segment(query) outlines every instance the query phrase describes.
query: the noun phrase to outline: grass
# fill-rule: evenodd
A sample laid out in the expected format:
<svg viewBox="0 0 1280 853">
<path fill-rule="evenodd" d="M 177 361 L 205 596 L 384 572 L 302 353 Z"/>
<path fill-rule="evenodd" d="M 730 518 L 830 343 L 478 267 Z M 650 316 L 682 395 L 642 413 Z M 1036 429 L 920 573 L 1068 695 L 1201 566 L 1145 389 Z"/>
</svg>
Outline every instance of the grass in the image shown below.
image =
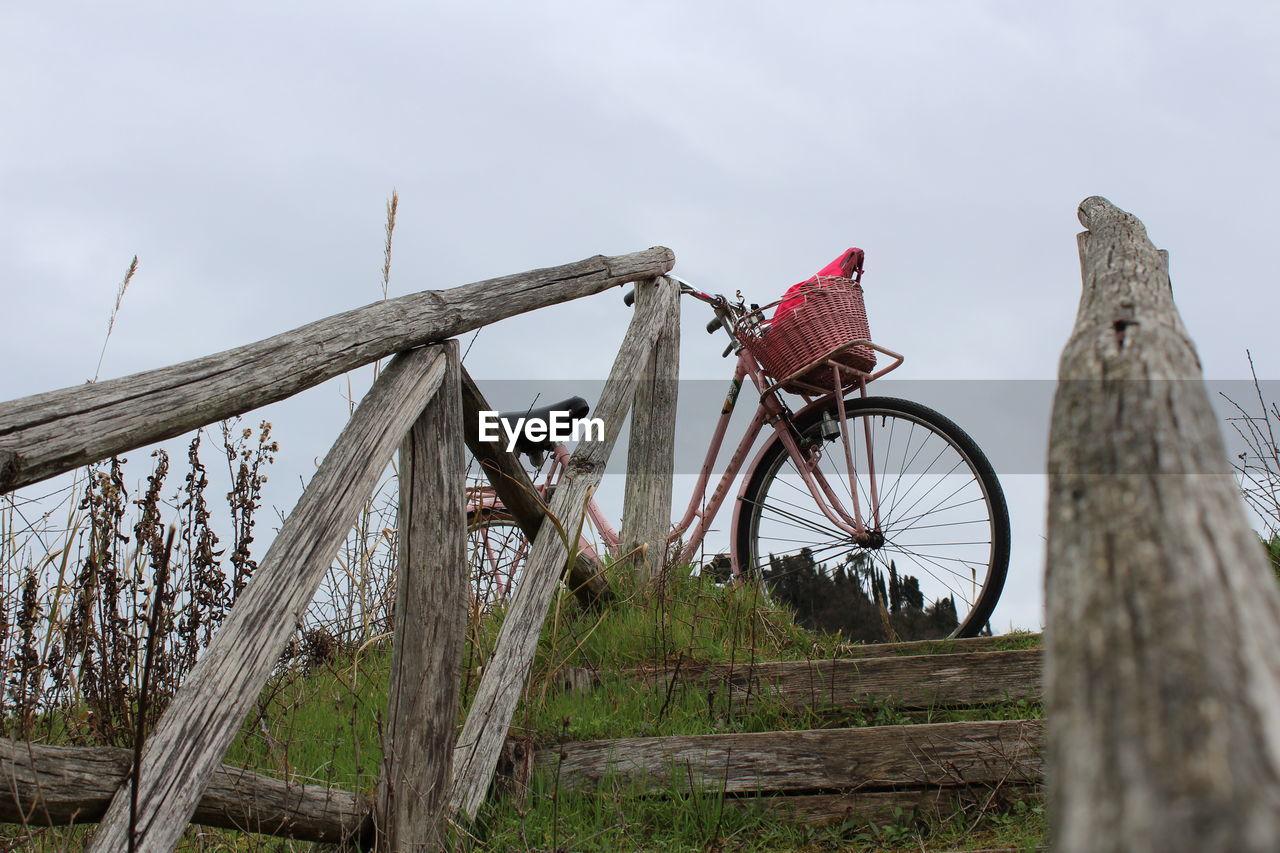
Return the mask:
<svg viewBox="0 0 1280 853">
<path fill-rule="evenodd" d="M 462 850 L 610 851 L 619 850 L 672 851 L 913 851 L 974 850 L 995 847 L 1030 850 L 1042 843 L 1047 831 L 1043 808 L 1037 800 L 1005 795 L 985 804 L 951 811 L 944 817 L 927 817 L 897 809 L 890 818 L 873 823 L 855 819 L 827 826 L 811 826 L 770 809 L 764 800 L 735 799 L 712 792 L 692 790 L 674 783 L 659 795 L 605 786 L 606 794 L 558 789 L 554 774 L 536 774 L 525 798 L 490 801 L 481 811 L 475 824 L 460 838 Z"/>
<path fill-rule="evenodd" d="M 984 719 L 1019 719 L 1043 715 L 1038 703 L 999 703 L 980 709 L 905 711 L 887 701 L 822 713 L 790 708 L 766 698 L 736 712 L 693 680 L 673 689 L 660 681 L 635 677 L 638 670 L 773 660 L 803 661 L 840 656 L 850 648 L 837 637 L 815 635 L 798 628 L 784 610 L 773 606 L 752 587 L 724 589 L 688 576 L 671 582 L 664 590 L 625 590 L 622 605 L 598 615 L 575 612 L 563 600 L 540 644 L 532 687 L 516 715 L 517 733 L 536 747 L 552 750 L 560 742 L 633 736 L 687 735 Z M 464 850 L 609 850 L 713 851 L 938 850 L 1000 846 L 1034 848 L 1046 835 L 1043 813 L 1038 802 L 1000 796 L 942 819 L 906 814 L 876 825 L 855 819 L 841 825 L 817 827 L 781 817 L 762 802 L 734 798 L 672 782 L 660 795 L 625 783 L 603 783 L 591 792 L 562 789 L 553 770 L 536 769 L 525 792 L 489 800 L 459 842 Z M 572 665 L 597 673 L 598 683 L 589 691 L 557 690 L 554 672 Z M 1010 637 L 1010 648 L 1026 648 L 1039 642 L 1033 634 Z M 483 641 L 470 654 L 484 657 Z"/>
<path fill-rule="evenodd" d="M 538 774 L 524 801 L 507 801 L 487 805 L 463 841 L 470 849 L 610 851 L 621 850 L 750 850 L 757 851 L 802 849 L 813 842 L 818 834 L 801 825 L 780 821 L 761 806 L 738 807 L 717 794 L 687 790 L 674 785 L 660 797 L 611 791 L 606 795 L 558 790 L 553 776 Z"/>
<path fill-rule="evenodd" d="M 635 589 L 618 580 L 622 601 L 599 614 L 581 611 L 566 592 L 557 599 L 540 642 L 531 683 L 516 714 L 512 735 L 534 749 L 552 749 L 560 742 L 633 736 L 658 736 L 1039 717 L 1042 709 L 1033 703 L 996 703 L 985 708 L 902 710 L 889 701 L 820 712 L 790 708 L 767 697 L 737 710 L 692 680 L 674 688 L 642 673 L 660 668 L 838 657 L 850 648 L 837 637 L 815 635 L 797 627 L 786 612 L 749 587 L 726 589 L 693 577 L 681 577 L 658 589 Z M 966 838 L 999 839 L 1020 836 L 1033 843 L 1043 836 L 1043 816 L 1034 802 L 996 800 L 985 808 L 968 808 L 947 821 L 906 815 L 879 825 L 857 822 L 821 828 L 782 819 L 765 806 L 675 784 L 659 795 L 622 784 L 587 792 L 560 789 L 555 774 L 539 768 L 524 787 L 507 781 L 508 796 L 492 797 L 473 824 L 457 833 L 456 846 L 464 850 L 906 850 L 959 849 Z M 232 748 L 227 760 L 269 774 L 373 793 L 381 757 L 380 735 L 390 660 L 390 645 L 376 643 L 311 666 L 285 669 L 272 680 Z M 473 623 L 462 679 L 469 695 L 490 652 L 504 614 L 498 610 Z M 595 674 L 594 688 L 566 691 L 562 675 L 570 668 Z M 1036 641 L 1033 635 L 1008 638 L 1018 649 Z"/>
<path fill-rule="evenodd" d="M 691 681 L 677 687 L 639 673 L 670 667 L 839 657 L 850 648 L 837 637 L 815 635 L 797 627 L 788 614 L 750 587 L 728 589 L 688 576 L 659 589 L 630 589 L 620 581 L 621 602 L 599 614 L 580 611 L 566 592 L 557 600 L 540 643 L 530 687 L 518 709 L 513 733 L 534 748 L 553 748 L 560 742 L 632 736 L 656 736 L 1039 717 L 1040 706 L 1028 703 L 997 703 L 985 708 L 904 710 L 887 701 L 820 712 L 790 708 L 767 697 L 737 710 Z M 1037 803 L 1001 797 L 943 819 L 900 814 L 876 824 L 857 821 L 822 828 L 784 819 L 764 805 L 674 783 L 659 795 L 620 783 L 588 793 L 560 788 L 555 773 L 540 769 L 500 797 L 491 797 L 474 823 L 456 834 L 458 850 L 731 850 L 772 851 L 965 849 L 966 841 L 983 842 L 976 847 L 1040 841 L 1044 834 L 1043 816 Z M 380 741 L 390 663 L 390 644 L 374 641 L 357 650 L 340 649 L 325 659 L 303 658 L 281 669 L 264 690 L 228 754 L 227 762 L 274 776 L 372 794 L 381 762 Z M 182 842 L 181 850 L 310 850 L 310 844 L 194 827 Z M 465 668 L 483 667 L 504 616 L 499 610 L 473 623 Z M 84 830 L 37 830 L 35 835 L 17 835 L 12 827 L 6 837 L 35 850 L 77 849 Z M 594 673 L 598 681 L 590 690 L 564 690 L 561 675 L 568 667 Z M 49 720 L 45 730 L 64 733 L 67 727 Z M 1014 636 L 1008 641 L 1023 647 L 1035 638 Z M 474 691 L 475 672 L 462 678 Z"/>
</svg>

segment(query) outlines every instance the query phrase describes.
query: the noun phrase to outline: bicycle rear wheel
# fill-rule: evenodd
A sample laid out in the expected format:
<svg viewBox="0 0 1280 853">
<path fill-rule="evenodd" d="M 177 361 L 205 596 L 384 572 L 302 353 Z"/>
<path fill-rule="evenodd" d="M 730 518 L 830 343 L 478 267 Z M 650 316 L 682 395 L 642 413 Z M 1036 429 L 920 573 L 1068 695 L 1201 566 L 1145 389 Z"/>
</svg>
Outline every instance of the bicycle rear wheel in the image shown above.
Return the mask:
<svg viewBox="0 0 1280 853">
<path fill-rule="evenodd" d="M 986 626 L 1004 585 L 1009 560 L 1010 530 L 1003 492 L 988 460 L 969 436 L 949 419 L 921 404 L 899 399 L 870 397 L 844 400 L 848 435 L 857 474 L 857 494 L 870 540 L 860 544 L 833 524 L 813 498 L 781 440 L 774 437 L 749 477 L 733 534 L 744 572 L 762 579 L 775 596 L 794 607 L 801 622 L 817 629 L 840 630 L 852 639 L 869 642 L 975 636 Z M 833 405 L 806 413 L 796 425 L 804 443 L 820 455 L 818 467 L 847 510 L 853 508 L 844 444 L 838 436 L 838 412 Z M 879 522 L 874 521 L 868 459 L 873 465 Z"/>
<path fill-rule="evenodd" d="M 522 574 L 529 553 L 529 542 L 517 522 L 506 512 L 488 509 L 471 512 L 468 516 L 468 539 L 467 550 L 471 594 L 474 605 L 485 611 L 506 603 L 510 598 Z"/>
</svg>

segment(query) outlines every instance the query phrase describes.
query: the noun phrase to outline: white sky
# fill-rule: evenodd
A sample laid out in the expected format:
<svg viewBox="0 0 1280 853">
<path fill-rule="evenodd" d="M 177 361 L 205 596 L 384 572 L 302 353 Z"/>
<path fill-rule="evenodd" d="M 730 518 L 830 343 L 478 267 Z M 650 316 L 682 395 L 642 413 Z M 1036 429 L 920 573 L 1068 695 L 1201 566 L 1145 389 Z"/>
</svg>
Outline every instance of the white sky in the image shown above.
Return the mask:
<svg viewBox="0 0 1280 853">
<path fill-rule="evenodd" d="M 591 2 L 11 4 L 0 16 L 0 273 L 4 310 L 2 399 L 79 383 L 92 375 L 118 281 L 134 253 L 141 259 L 103 365 L 104 379 L 191 358 L 254 340 L 378 299 L 384 204 L 393 187 L 401 193 L 391 295 L 662 244 L 677 252 L 677 273 L 707 288 L 768 301 L 852 244 L 868 250 L 867 296 L 875 337 L 909 357 L 900 374 L 913 379 L 1051 379 L 1078 302 L 1075 205 L 1100 193 L 1143 219 L 1157 245 L 1171 250 L 1175 294 L 1210 378 L 1243 378 L 1250 346 L 1264 378 L 1280 377 L 1272 229 L 1280 193 L 1278 7 L 1263 3 L 808 2 Z M 614 292 L 506 322 L 482 333 L 467 363 L 480 379 L 602 378 L 629 316 Z M 995 626 L 1038 627 L 1044 489 L 1038 477 L 1008 476 L 1017 543 L 1009 588 Z M 332 442 L 347 412 L 335 382 L 268 411 L 284 448 L 276 501 Z M 689 378 L 723 377 L 722 341 L 702 334 L 703 311 L 686 305 L 682 369 Z"/>
</svg>

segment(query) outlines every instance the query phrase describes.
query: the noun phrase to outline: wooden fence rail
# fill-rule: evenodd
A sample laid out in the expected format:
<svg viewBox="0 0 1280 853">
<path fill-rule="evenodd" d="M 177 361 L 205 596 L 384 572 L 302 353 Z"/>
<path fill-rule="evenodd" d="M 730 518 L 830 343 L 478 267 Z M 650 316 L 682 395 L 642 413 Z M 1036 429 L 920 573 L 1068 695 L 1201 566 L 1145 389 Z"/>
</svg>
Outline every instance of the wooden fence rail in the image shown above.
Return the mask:
<svg viewBox="0 0 1280 853">
<path fill-rule="evenodd" d="M 377 850 L 393 853 L 400 851 L 444 849 L 444 805 L 448 787 L 458 708 L 458 695 L 467 621 L 468 573 L 465 507 L 465 460 L 461 415 L 461 379 L 457 341 L 445 343 L 446 368 L 440 388 L 406 436 L 399 452 L 398 549 L 393 651 L 386 727 L 383 733 L 383 760 L 374 819 Z"/>
<path fill-rule="evenodd" d="M 1062 355 L 1049 452 L 1046 665 L 1051 846 L 1055 853 L 1280 851 L 1280 590 L 1246 516 L 1201 374 L 1200 363 L 1172 299 L 1167 256 L 1153 247 L 1140 221 L 1095 196 L 1081 203 L 1079 244 L 1084 290 L 1075 327 Z"/>
<path fill-rule="evenodd" d="M 444 813 L 474 814 L 488 786 L 558 580 L 572 560 L 573 534 L 639 383 L 651 389 L 633 448 L 653 481 L 648 496 L 630 496 L 624 533 L 656 562 L 661 489 L 670 490 L 669 438 L 648 415 L 665 405 L 657 385 L 676 362 L 663 333 L 673 318 L 670 281 L 646 285 L 596 412 L 606 424 L 605 441 L 580 444 L 548 508 L 530 507 L 521 524 L 534 535 L 532 551 L 462 735 L 453 743 L 460 627 L 434 610 L 460 614 L 463 513 L 460 483 L 462 383 L 455 343 L 414 348 L 528 310 L 667 272 L 674 262 L 669 250 L 656 248 L 376 303 L 252 345 L 169 368 L 0 404 L 0 492 L 278 400 L 354 367 L 398 352 L 335 443 L 216 637 L 169 706 L 143 749 L 135 825 L 120 754 L 0 743 L 11 800 L 0 798 L 0 816 L 62 815 L 70 800 L 42 795 L 45 768 L 63 762 L 67 779 L 83 781 L 82 821 L 97 816 L 108 787 L 115 791 L 87 850 L 170 850 L 190 820 L 249 821 L 244 786 L 261 793 L 253 808 L 284 835 L 293 791 L 316 817 L 309 838 L 348 833 L 367 806 L 355 794 L 331 791 L 333 810 L 303 789 L 247 775 L 229 783 L 220 762 L 380 472 L 398 445 L 402 454 L 400 590 L 384 770 L 371 820 L 383 851 L 436 845 Z M 1057 853 L 1273 851 L 1280 848 L 1280 593 L 1244 512 L 1193 348 L 1172 301 L 1167 256 L 1152 246 L 1140 221 L 1098 197 L 1080 206 L 1083 294 L 1076 324 L 1062 357 L 1051 432 L 1045 685 L 1052 843 Z M 565 785 L 593 786 L 602 779 L 683 773 L 746 793 L 767 786 L 800 797 L 849 788 L 935 787 L 956 776 L 1033 784 L 1039 779 L 1039 722 L 1007 721 L 573 744 L 539 760 L 555 762 Z M 879 664 L 863 659 L 844 670 L 873 673 Z M 945 677 L 933 664 L 921 664 L 920 677 Z"/>
<path fill-rule="evenodd" d="M 740 710 L 759 703 L 815 710 L 858 707 L 877 702 L 891 702 L 896 709 L 907 710 L 968 706 L 982 703 L 1037 702 L 1041 699 L 1041 649 L 1032 648 L 894 657 L 873 657 L 785 662 L 755 662 L 702 666 L 694 665 L 660 673 L 636 673 L 638 679 L 657 680 L 660 684 L 699 688 L 700 692 L 714 691 Z"/>
<path fill-rule="evenodd" d="M 771 792 L 889 788 L 893 786 L 940 787 L 979 783 L 1039 783 L 1042 772 L 1039 746 L 1042 723 L 1036 720 L 962 722 L 838 729 L 622 739 L 567 743 L 538 753 L 537 760 L 567 788 L 594 790 L 605 783 L 628 787 L 638 783 L 660 790 L 672 782 L 740 794 Z"/>
<path fill-rule="evenodd" d="M 292 395 L 352 369 L 429 342 L 439 341 L 522 312 L 597 293 L 613 286 L 666 273 L 675 264 L 672 252 L 657 246 L 646 251 L 615 257 L 599 256 L 570 264 L 477 282 L 442 291 L 425 291 L 352 310 L 265 340 L 173 366 L 88 385 L 82 385 L 0 403 L 0 494 L 113 455 L 175 436 Z"/>
</svg>

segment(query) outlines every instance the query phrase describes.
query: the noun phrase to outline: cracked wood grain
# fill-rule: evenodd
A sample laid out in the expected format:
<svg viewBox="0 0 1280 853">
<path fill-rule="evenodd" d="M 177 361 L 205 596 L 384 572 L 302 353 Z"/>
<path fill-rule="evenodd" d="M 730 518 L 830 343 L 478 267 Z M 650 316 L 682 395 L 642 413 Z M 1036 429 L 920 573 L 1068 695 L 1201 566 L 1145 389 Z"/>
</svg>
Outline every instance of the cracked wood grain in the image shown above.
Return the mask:
<svg viewBox="0 0 1280 853">
<path fill-rule="evenodd" d="M 680 328 L 679 287 L 672 279 L 661 277 L 651 282 L 640 283 L 636 289 L 636 307 L 641 311 L 653 300 L 663 316 L 661 333 L 646 364 L 638 387 L 632 412 L 627 460 L 626 488 L 619 554 L 626 556 L 641 582 L 656 579 L 665 568 L 668 537 L 671 531 L 672 491 L 674 463 L 676 408 L 678 396 Z"/>
<path fill-rule="evenodd" d="M 406 436 L 399 452 L 399 493 L 394 638 L 386 720 L 383 736 L 383 759 L 374 814 L 375 851 L 441 850 L 446 846 L 444 811 L 458 711 L 458 690 L 467 619 L 466 490 L 462 429 L 460 368 L 457 341 L 445 342 L 446 369 L 440 388 Z"/>
<path fill-rule="evenodd" d="M 1153 247 L 1139 219 L 1094 196 L 1080 204 L 1080 220 L 1088 230 L 1079 236 L 1083 289 L 1076 323 L 1061 358 L 1050 437 L 1047 567 L 1046 691 L 1051 848 L 1059 853 L 1195 853 L 1280 850 L 1280 590 L 1246 516 L 1203 381 L 1199 359 L 1173 301 L 1166 254 Z"/>
<path fill-rule="evenodd" d="M 899 787 L 957 787 L 998 784 L 1036 784 L 1043 777 L 1040 751 L 1043 723 L 1037 720 L 967 722 L 674 737 L 631 738 L 567 743 L 537 752 L 534 762 L 554 773 L 563 788 L 594 791 L 605 784 L 666 792 L 673 783 L 739 794 L 764 793 L 804 793 L 884 790 Z"/>
</svg>

